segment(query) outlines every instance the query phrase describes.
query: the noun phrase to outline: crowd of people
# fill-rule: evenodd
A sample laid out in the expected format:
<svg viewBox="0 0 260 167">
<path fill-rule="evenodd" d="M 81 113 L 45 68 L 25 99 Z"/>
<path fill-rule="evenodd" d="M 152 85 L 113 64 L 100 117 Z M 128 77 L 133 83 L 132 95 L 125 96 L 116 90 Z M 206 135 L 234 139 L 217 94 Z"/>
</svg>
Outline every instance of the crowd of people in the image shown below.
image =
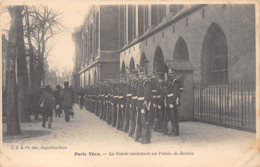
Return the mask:
<svg viewBox="0 0 260 167">
<path fill-rule="evenodd" d="M 183 82 L 182 77 L 176 74 L 173 70 L 169 70 L 165 75 L 167 75 L 167 79 L 163 80 L 157 76 L 147 76 L 146 72 L 139 71 L 133 72 L 129 75 L 123 75 L 105 80 L 96 84 L 82 88 L 76 91 L 77 95 L 77 102 L 82 110 L 84 107 L 91 112 L 117 129 L 125 132 L 136 141 L 141 143 L 146 144 L 151 142 L 151 137 L 152 129 L 155 131 L 161 132 L 166 135 L 179 136 L 179 131 L 178 108 L 180 105 L 180 100 L 183 89 Z M 172 129 L 169 133 L 168 131 L 167 124 L 171 121 Z"/>
<path fill-rule="evenodd" d="M 60 117 L 62 113 L 62 111 L 64 111 L 65 117 L 65 121 L 68 122 L 70 121 L 70 114 L 73 118 L 74 114 L 73 110 L 74 96 L 74 92 L 72 88 L 69 88 L 69 84 L 68 82 L 64 82 L 64 88 L 62 89 L 60 85 L 56 85 L 56 89 L 54 92 L 52 89 L 49 85 L 46 85 L 44 89 L 41 90 L 41 95 L 38 102 L 37 102 L 35 107 L 39 109 L 40 113 L 42 116 L 42 126 L 44 127 L 46 126 L 46 122 L 48 122 L 48 128 L 51 128 L 51 124 L 53 115 L 54 112 L 56 116 Z M 34 113 L 38 116 L 39 113 Z"/>
</svg>

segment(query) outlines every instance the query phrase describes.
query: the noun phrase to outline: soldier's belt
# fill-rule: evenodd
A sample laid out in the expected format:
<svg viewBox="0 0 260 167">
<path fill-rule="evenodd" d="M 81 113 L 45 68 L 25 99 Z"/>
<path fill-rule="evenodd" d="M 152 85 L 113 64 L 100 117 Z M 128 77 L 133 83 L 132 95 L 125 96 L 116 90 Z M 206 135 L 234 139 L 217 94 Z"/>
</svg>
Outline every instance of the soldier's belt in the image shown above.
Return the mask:
<svg viewBox="0 0 260 167">
<path fill-rule="evenodd" d="M 180 90 L 183 90 L 183 88 L 180 88 Z"/>
<path fill-rule="evenodd" d="M 137 99 L 137 96 L 133 96 L 132 99 Z"/>
<path fill-rule="evenodd" d="M 144 100 L 144 97 L 138 97 L 138 100 Z"/>
<path fill-rule="evenodd" d="M 124 97 L 122 96 L 117 97 L 120 99 L 121 99 Z"/>
<path fill-rule="evenodd" d="M 161 98 L 161 95 L 160 95 L 158 96 L 157 97 L 157 98 Z"/>
<path fill-rule="evenodd" d="M 108 96 L 105 96 L 106 99 Z"/>
<path fill-rule="evenodd" d="M 114 98 L 118 98 L 118 96 L 113 96 Z"/>
<path fill-rule="evenodd" d="M 127 94 L 128 97 L 133 95 L 131 94 Z"/>
<path fill-rule="evenodd" d="M 169 94 L 168 93 L 167 97 L 172 97 L 173 95 L 173 93 Z"/>
<path fill-rule="evenodd" d="M 156 90 L 152 90 L 152 92 L 156 92 Z"/>
<path fill-rule="evenodd" d="M 152 98 L 156 98 L 158 96 L 152 96 Z"/>
</svg>

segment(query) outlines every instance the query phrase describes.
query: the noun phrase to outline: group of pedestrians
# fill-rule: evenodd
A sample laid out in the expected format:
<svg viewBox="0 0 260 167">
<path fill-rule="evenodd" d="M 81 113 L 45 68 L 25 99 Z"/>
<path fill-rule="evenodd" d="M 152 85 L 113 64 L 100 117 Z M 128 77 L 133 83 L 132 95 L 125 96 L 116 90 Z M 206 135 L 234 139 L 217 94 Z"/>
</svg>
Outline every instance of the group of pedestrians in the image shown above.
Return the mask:
<svg viewBox="0 0 260 167">
<path fill-rule="evenodd" d="M 78 102 L 81 109 L 85 106 L 87 110 L 93 113 L 114 127 L 125 132 L 136 141 L 141 143 L 146 144 L 151 142 L 151 138 L 152 128 L 156 131 L 164 133 L 165 135 L 178 136 L 179 132 L 178 108 L 180 105 L 181 92 L 183 91 L 183 83 L 182 77 L 178 75 L 172 70 L 167 72 L 168 79 L 164 80 L 157 76 L 147 76 L 146 72 L 139 71 L 133 72 L 129 75 L 123 75 L 120 77 L 110 79 L 85 88 L 85 89 L 82 88 L 77 91 L 79 101 Z M 170 121 L 172 125 L 172 131 L 169 133 L 167 126 Z"/>
<path fill-rule="evenodd" d="M 69 84 L 68 82 L 64 82 L 64 87 L 62 90 L 61 86 L 57 85 L 55 90 L 54 92 L 50 86 L 51 85 L 46 85 L 44 89 L 42 89 L 42 93 L 39 100 L 37 104 L 39 105 L 41 111 L 42 119 L 42 126 L 44 127 L 46 126 L 46 122 L 48 122 L 48 128 L 51 128 L 51 124 L 53 115 L 54 112 L 56 117 L 57 116 L 61 117 L 60 116 L 64 110 L 65 115 L 65 121 L 68 122 L 70 121 L 70 115 L 74 116 L 72 109 L 74 101 L 74 93 L 72 89 L 73 88 L 69 88 Z"/>
</svg>

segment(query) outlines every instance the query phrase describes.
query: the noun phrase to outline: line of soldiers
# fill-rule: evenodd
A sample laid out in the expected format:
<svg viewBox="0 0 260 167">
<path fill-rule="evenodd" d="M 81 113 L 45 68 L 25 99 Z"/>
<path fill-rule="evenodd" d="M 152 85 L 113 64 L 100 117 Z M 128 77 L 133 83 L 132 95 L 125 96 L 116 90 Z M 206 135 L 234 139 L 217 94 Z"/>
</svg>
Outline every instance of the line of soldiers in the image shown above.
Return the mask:
<svg viewBox="0 0 260 167">
<path fill-rule="evenodd" d="M 183 86 L 182 78 L 180 76 L 176 76 L 173 71 L 168 72 L 168 80 L 164 81 L 157 76 L 147 77 L 146 72 L 138 72 L 134 73 L 133 70 L 131 75 L 123 76 L 118 78 L 108 79 L 95 85 L 87 87 L 86 89 L 81 89 L 78 93 L 79 96 L 84 96 L 85 100 L 84 106 L 88 110 L 114 127 L 125 132 L 136 141 L 145 144 L 151 142 L 151 133 L 152 127 L 155 131 L 162 132 L 166 135 L 179 136 L 178 106 L 180 106 L 180 99 Z M 169 121 L 171 121 L 172 128 L 172 132 L 168 132 L 167 126 Z"/>
</svg>

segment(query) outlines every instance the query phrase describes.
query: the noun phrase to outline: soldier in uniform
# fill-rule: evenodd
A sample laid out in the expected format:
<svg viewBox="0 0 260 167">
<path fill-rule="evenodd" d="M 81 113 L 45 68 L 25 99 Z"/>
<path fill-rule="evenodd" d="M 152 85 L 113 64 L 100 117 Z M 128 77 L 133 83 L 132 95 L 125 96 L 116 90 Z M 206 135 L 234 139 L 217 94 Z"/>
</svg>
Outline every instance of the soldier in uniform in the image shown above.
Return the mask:
<svg viewBox="0 0 260 167">
<path fill-rule="evenodd" d="M 117 124 L 116 128 L 119 130 L 123 130 L 123 122 L 124 106 L 125 108 L 124 101 L 125 101 L 124 94 L 124 84 L 122 79 L 121 77 L 118 89 L 118 107 L 117 112 L 118 110 L 117 117 L 117 122 L 116 126 Z"/>
<path fill-rule="evenodd" d="M 137 110 L 136 115 L 136 123 L 135 128 L 134 139 L 135 141 L 139 141 L 139 140 L 141 136 L 141 129 L 142 131 L 141 124 L 141 119 L 140 117 L 142 106 L 144 102 L 144 92 L 143 81 L 140 77 L 140 79 L 137 90 L 137 103 L 136 112 Z"/>
<path fill-rule="evenodd" d="M 106 111 L 107 109 L 106 120 L 107 124 L 109 124 L 110 120 L 110 115 L 111 117 L 110 110 L 110 103 L 111 91 L 111 87 L 110 82 L 108 82 L 107 89 L 107 102 L 106 100 L 107 105 L 106 108 L 107 106 Z"/>
<path fill-rule="evenodd" d="M 101 88 L 100 83 L 97 87 L 97 101 L 98 99 L 97 111 L 96 115 L 99 116 L 101 109 Z"/>
<path fill-rule="evenodd" d="M 123 131 L 126 132 L 129 130 L 129 126 L 130 112 L 130 106 L 132 99 L 132 82 L 129 77 L 129 81 L 126 86 L 126 104 L 125 108 L 124 121 Z"/>
<path fill-rule="evenodd" d="M 117 114 L 118 97 L 118 88 L 117 83 L 114 84 L 113 93 L 113 100 L 112 104 L 113 108 L 112 113 L 112 126 L 114 127 L 116 126 Z"/>
<path fill-rule="evenodd" d="M 151 142 L 151 115 L 152 117 L 151 109 L 152 97 L 151 84 L 149 80 L 150 79 L 145 79 L 143 83 L 144 91 L 144 102 L 142 106 L 141 113 L 141 121 L 142 127 L 141 140 L 141 144 L 146 144 Z"/>
<path fill-rule="evenodd" d="M 157 127 L 156 129 L 158 132 L 162 132 L 163 130 L 163 123 L 165 110 L 165 106 L 166 90 L 165 85 L 162 79 L 160 79 L 158 80 L 157 89 L 157 109 L 156 118 L 157 124 L 156 122 Z"/>
<path fill-rule="evenodd" d="M 107 108 L 108 94 L 107 83 L 106 81 L 103 90 L 104 88 L 104 95 L 103 100 L 104 98 L 103 105 L 103 111 L 102 118 L 104 122 L 106 120 L 107 112 Z"/>
<path fill-rule="evenodd" d="M 176 73 L 171 69 L 169 69 L 169 80 L 167 84 L 167 101 L 166 99 L 167 108 L 168 112 L 166 112 L 167 116 L 166 115 L 166 120 L 164 124 L 165 128 L 170 120 L 171 122 L 172 128 L 172 132 L 173 136 L 179 136 L 179 123 L 178 112 L 178 108 L 180 104 L 179 101 L 180 101 L 181 89 L 180 90 L 181 86 L 180 77 L 176 75 Z M 166 127 L 164 133 L 167 134 L 167 129 Z"/>
<path fill-rule="evenodd" d="M 130 115 L 129 125 L 129 129 L 128 134 L 130 137 L 134 137 L 133 134 L 134 136 L 136 121 L 136 114 L 137 110 L 136 112 L 137 102 L 137 91 L 138 83 L 136 79 L 132 82 L 131 89 L 132 87 L 132 100 L 129 106 L 130 112 L 129 117 Z"/>
<path fill-rule="evenodd" d="M 99 118 L 102 119 L 103 111 L 103 110 L 104 104 L 103 106 L 104 102 L 103 104 L 104 100 L 104 88 L 103 81 L 100 86 L 100 105 Z"/>
<path fill-rule="evenodd" d="M 156 77 L 154 75 L 150 80 L 150 85 L 152 94 L 151 107 L 151 126 L 154 126 L 154 120 L 156 115 L 157 109 L 156 100 L 157 102 L 157 82 L 158 82 Z"/>
</svg>

